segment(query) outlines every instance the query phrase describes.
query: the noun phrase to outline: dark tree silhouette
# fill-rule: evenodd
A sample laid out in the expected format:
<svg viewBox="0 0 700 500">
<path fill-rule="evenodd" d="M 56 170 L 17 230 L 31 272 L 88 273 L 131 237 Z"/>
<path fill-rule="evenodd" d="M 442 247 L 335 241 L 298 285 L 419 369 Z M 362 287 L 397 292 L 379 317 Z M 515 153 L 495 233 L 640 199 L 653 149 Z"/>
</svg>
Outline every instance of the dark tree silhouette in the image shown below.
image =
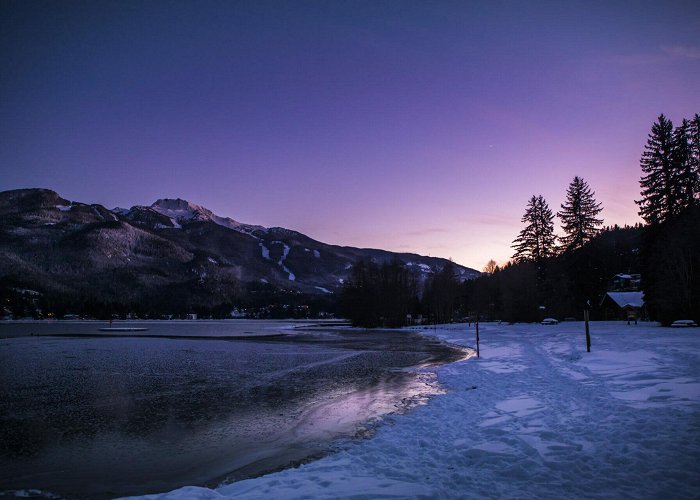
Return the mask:
<svg viewBox="0 0 700 500">
<path fill-rule="evenodd" d="M 670 121 L 661 115 L 653 127 L 640 163 L 645 174 L 640 181 L 643 199 L 639 202 L 641 215 L 649 225 L 645 228 L 642 249 L 642 278 L 645 300 L 652 316 L 666 325 L 678 317 L 700 318 L 700 233 L 700 117 L 696 113 L 692 120 L 683 120 L 682 124 L 674 130 Z"/>
<path fill-rule="evenodd" d="M 354 325 L 369 328 L 381 326 L 396 327 L 404 326 L 416 302 L 417 292 L 418 287 L 416 277 L 401 261 L 396 260 L 381 265 L 371 262 L 360 261 L 354 266 L 349 279 L 343 289 L 341 300 L 341 305 L 343 313 Z"/>
<path fill-rule="evenodd" d="M 492 274 L 498 270 L 499 270 L 499 267 L 496 261 L 492 259 L 490 259 L 487 263 L 483 270 L 483 272 L 488 274 Z"/>
<path fill-rule="evenodd" d="M 349 278 L 344 287 L 341 299 L 342 304 L 341 308 L 345 316 L 352 321 L 354 326 L 371 327 L 379 326 L 380 322 L 380 314 L 378 309 L 379 299 L 376 295 L 378 291 L 372 276 L 377 274 L 376 265 L 370 262 L 360 261 L 354 265 Z"/>
<path fill-rule="evenodd" d="M 541 195 L 534 196 L 529 200 L 526 211 L 521 220 L 526 226 L 514 241 L 512 247 L 516 250 L 513 258 L 516 262 L 529 261 L 541 262 L 554 254 L 555 244 L 556 238 L 553 232 L 554 229 L 553 222 L 554 215 L 544 199 Z"/>
<path fill-rule="evenodd" d="M 698 174 L 692 161 L 691 124 L 688 120 L 684 119 L 681 125 L 674 130 L 673 137 L 673 142 L 671 154 L 671 159 L 674 181 L 671 187 L 672 191 L 672 196 L 675 202 L 674 207 L 673 214 L 676 215 L 691 206 L 695 204 L 698 193 Z"/>
<path fill-rule="evenodd" d="M 593 192 L 583 178 L 575 176 L 568 188 L 565 202 L 561 206 L 561 210 L 557 214 L 562 223 L 562 228 L 565 234 L 560 240 L 565 251 L 571 251 L 582 247 L 598 233 L 603 220 L 596 217 L 602 210 L 601 204 L 596 202 Z"/>
<path fill-rule="evenodd" d="M 700 205 L 700 115 L 696 114 L 687 124 L 686 133 L 688 144 L 688 155 L 685 175 L 689 178 L 686 182 L 689 190 L 693 192 L 686 197 L 690 202 L 691 205 Z"/>
<path fill-rule="evenodd" d="M 478 313 L 481 318 L 496 319 L 508 321 L 540 321 L 543 314 L 557 318 L 574 317 L 581 319 L 582 306 L 588 299 L 592 302 L 591 318 L 601 318 L 598 307 L 609 286 L 611 278 L 618 273 L 639 273 L 641 267 L 640 250 L 643 230 L 641 226 L 615 227 L 602 229 L 593 239 L 581 248 L 554 256 L 546 260 L 546 265 L 539 265 L 531 261 L 507 264 L 491 275 L 485 273 L 475 280 L 469 280 L 462 284 L 462 303 L 460 307 L 471 315 Z M 541 269 L 546 266 L 544 278 Z M 540 305 L 547 308 L 543 311 L 539 310 Z"/>
<path fill-rule="evenodd" d="M 693 319 L 700 322 L 700 207 L 691 207 L 678 216 L 663 223 L 646 227 L 642 255 L 643 264 L 642 281 L 645 301 L 653 318 L 667 325 L 677 319 Z"/>
<path fill-rule="evenodd" d="M 674 212 L 674 184 L 677 180 L 674 175 L 673 148 L 673 123 L 662 114 L 653 125 L 640 161 L 640 165 L 644 174 L 640 181 L 642 199 L 635 202 L 640 206 L 639 214 L 648 224 L 654 224 L 662 222 L 672 216 Z"/>
<path fill-rule="evenodd" d="M 429 312 L 431 321 L 435 323 L 449 323 L 454 319 L 455 313 L 458 308 L 459 290 L 459 282 L 455 275 L 455 269 L 450 261 L 441 270 L 433 275 L 428 281 L 425 286 L 424 297 L 425 309 Z"/>
</svg>

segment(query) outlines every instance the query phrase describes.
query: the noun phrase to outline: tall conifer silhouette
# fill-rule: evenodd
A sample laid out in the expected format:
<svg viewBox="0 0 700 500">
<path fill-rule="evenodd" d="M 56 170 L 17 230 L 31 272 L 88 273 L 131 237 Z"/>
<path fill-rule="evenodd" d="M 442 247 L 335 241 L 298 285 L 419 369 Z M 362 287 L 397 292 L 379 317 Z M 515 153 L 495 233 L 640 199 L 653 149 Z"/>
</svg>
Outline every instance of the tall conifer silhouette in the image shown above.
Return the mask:
<svg viewBox="0 0 700 500">
<path fill-rule="evenodd" d="M 594 195 L 589 186 L 583 178 L 575 176 L 568 188 L 565 201 L 557 215 L 561 220 L 563 230 L 565 234 L 560 240 L 565 251 L 574 250 L 581 247 L 595 236 L 599 231 L 603 220 L 596 217 L 602 210 L 601 204 L 596 202 Z"/>
<path fill-rule="evenodd" d="M 694 169 L 691 159 L 692 154 L 691 135 L 691 124 L 688 120 L 684 119 L 681 125 L 674 130 L 671 154 L 672 169 L 674 182 L 671 187 L 672 196 L 675 201 L 672 213 L 675 215 L 681 212 L 688 207 L 693 205 L 695 201 L 697 188 L 697 173 Z"/>
<path fill-rule="evenodd" d="M 640 206 L 639 214 L 648 224 L 657 224 L 669 218 L 674 212 L 674 183 L 676 182 L 672 155 L 673 147 L 673 123 L 662 114 L 653 125 L 640 161 L 640 165 L 644 174 L 640 181 L 642 199 L 635 202 Z"/>
<path fill-rule="evenodd" d="M 554 215 L 544 199 L 541 195 L 537 196 L 533 195 L 529 201 L 527 206 L 526 211 L 521 220 L 526 226 L 514 241 L 512 247 L 516 250 L 513 258 L 516 262 L 531 261 L 540 262 L 546 258 L 554 255 L 554 250 L 556 238 L 553 231 L 554 229 L 553 221 Z"/>
<path fill-rule="evenodd" d="M 693 192 L 692 201 L 693 205 L 700 205 L 700 114 L 695 114 L 693 118 L 688 123 L 686 133 L 689 146 L 689 150 L 687 174 L 691 180 L 690 184 Z"/>
</svg>

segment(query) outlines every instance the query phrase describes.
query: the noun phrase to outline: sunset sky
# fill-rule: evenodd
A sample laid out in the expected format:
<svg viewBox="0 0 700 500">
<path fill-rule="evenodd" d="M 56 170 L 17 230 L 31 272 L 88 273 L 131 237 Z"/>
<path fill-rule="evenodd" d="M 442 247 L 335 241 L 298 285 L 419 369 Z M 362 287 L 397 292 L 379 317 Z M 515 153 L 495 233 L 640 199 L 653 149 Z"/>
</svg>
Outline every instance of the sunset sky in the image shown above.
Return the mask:
<svg viewBox="0 0 700 500">
<path fill-rule="evenodd" d="M 4 1 L 0 2 L 0 190 L 33 187 L 53 188 L 66 198 L 113 207 L 151 203 L 160 197 L 184 198 L 242 222 L 295 229 L 323 242 L 447 257 L 480 270 L 489 259 L 507 262 L 528 198 L 541 193 L 555 212 L 564 200 L 566 188 L 575 175 L 584 176 L 604 206 L 605 224 L 637 223 L 639 158 L 653 121 L 663 112 L 675 123 L 700 111 L 700 2 L 694 1 L 326 1 Z"/>
</svg>

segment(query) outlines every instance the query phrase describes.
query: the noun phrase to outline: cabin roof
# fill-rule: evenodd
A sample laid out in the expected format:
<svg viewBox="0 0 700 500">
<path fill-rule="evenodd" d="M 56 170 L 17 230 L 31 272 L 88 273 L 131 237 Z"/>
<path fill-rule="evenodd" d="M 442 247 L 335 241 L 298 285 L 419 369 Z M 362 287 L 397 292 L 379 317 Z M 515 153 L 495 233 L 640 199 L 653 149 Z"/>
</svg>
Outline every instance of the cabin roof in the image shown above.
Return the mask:
<svg viewBox="0 0 700 500">
<path fill-rule="evenodd" d="M 607 292 L 607 296 L 613 301 L 621 308 L 628 307 L 634 307 L 639 308 L 643 307 L 644 303 L 643 296 L 643 292 L 639 291 L 634 291 L 632 292 Z"/>
</svg>

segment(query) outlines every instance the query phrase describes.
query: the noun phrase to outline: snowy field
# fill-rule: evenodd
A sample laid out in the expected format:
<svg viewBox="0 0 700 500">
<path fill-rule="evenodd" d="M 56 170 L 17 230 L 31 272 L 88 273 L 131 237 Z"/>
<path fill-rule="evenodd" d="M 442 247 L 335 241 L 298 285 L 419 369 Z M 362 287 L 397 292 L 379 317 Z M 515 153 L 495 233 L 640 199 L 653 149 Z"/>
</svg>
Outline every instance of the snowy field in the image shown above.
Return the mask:
<svg viewBox="0 0 700 500">
<path fill-rule="evenodd" d="M 343 443 L 335 454 L 296 468 L 211 489 L 190 487 L 147 497 L 157 499 L 283 498 L 599 498 L 700 498 L 700 328 L 670 329 L 648 324 L 630 325 L 611 322 L 591 324 L 592 352 L 586 354 L 583 324 L 571 322 L 553 326 L 481 324 L 481 357 L 438 368 L 438 377 L 449 392 L 406 414 L 388 417 L 371 439 Z M 456 344 L 474 346 L 474 325 L 450 325 L 425 332 Z"/>
</svg>

